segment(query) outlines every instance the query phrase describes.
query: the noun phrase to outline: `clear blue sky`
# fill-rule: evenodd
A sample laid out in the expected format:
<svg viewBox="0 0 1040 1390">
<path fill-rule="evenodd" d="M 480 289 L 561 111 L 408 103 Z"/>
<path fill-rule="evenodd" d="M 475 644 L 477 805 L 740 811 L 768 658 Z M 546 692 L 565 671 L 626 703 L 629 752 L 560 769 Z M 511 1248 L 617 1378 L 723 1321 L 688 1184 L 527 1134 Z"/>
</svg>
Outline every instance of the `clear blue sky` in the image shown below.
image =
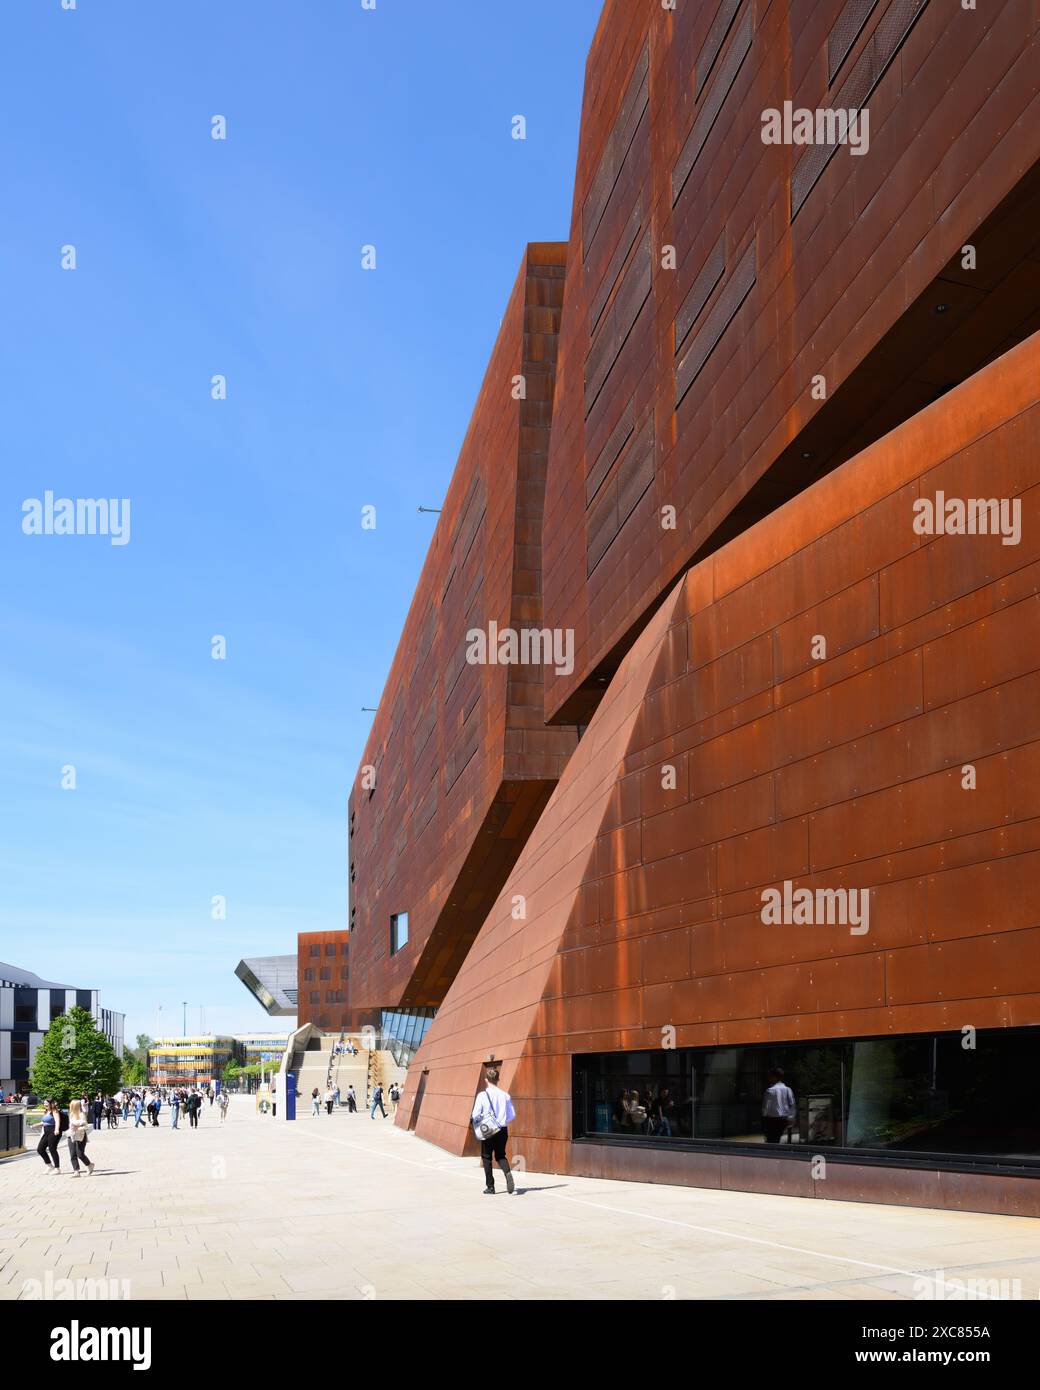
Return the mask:
<svg viewBox="0 0 1040 1390">
<path fill-rule="evenodd" d="M 232 973 L 241 955 L 294 951 L 296 932 L 346 924 L 345 801 L 369 725 L 359 706 L 377 703 L 435 520 L 415 508 L 440 505 L 526 240 L 567 238 L 584 67 L 601 0 L 380 0 L 372 13 L 357 0 L 79 0 L 74 12 L 54 0 L 23 0 L 0 17 L 0 70 L 7 141 L 0 240 L 4 414 L 0 501 L 0 957 L 71 985 L 100 988 L 103 1003 L 126 1012 L 128 1034 L 180 1028 L 182 999 L 190 1002 L 189 1028 L 241 1029 L 268 1022 Z M 131 498 L 131 540 L 22 534 L 22 502 L 55 496 Z M 377 271 L 361 270 L 362 244 L 376 244 Z M 228 400 L 211 400 L 211 377 L 227 376 Z M 360 529 L 362 505 L 378 507 L 375 532 Z M 527 117 L 527 141 L 510 138 L 513 115 Z M 211 139 L 211 116 L 227 117 L 227 140 Z M 211 920 L 211 898 L 227 897 L 227 921 Z M 227 660 L 210 658 L 214 634 L 227 637 Z M 78 268 L 63 272 L 59 252 L 74 244 Z M 77 789 L 61 789 L 64 765 L 76 766 Z"/>
</svg>

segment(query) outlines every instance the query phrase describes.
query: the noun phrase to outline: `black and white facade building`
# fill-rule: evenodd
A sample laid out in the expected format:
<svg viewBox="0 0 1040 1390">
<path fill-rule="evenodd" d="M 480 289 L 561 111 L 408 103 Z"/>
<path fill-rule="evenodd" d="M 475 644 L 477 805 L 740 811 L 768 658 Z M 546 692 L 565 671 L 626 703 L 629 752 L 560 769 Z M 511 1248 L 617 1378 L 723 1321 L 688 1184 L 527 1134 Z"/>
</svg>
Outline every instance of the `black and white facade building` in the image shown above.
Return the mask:
<svg viewBox="0 0 1040 1390">
<path fill-rule="evenodd" d="M 0 1091 L 26 1091 L 32 1061 L 52 1021 L 76 1005 L 89 1012 L 120 1058 L 123 1054 L 124 1014 L 100 1006 L 98 990 L 77 988 L 45 980 L 19 967 L 0 961 Z"/>
</svg>

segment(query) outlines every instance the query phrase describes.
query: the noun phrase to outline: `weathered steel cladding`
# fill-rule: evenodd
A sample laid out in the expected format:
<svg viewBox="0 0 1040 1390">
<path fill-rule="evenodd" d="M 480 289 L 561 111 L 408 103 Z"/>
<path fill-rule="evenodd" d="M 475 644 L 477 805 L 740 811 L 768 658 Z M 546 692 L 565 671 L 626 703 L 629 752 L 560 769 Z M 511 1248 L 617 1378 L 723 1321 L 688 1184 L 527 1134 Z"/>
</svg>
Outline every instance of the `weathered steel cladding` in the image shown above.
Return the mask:
<svg viewBox="0 0 1040 1390">
<path fill-rule="evenodd" d="M 973 11 L 928 0 L 744 0 L 663 8 L 656 0 L 607 0 L 587 64 L 546 497 L 543 568 L 545 609 L 553 625 L 575 629 L 576 669 L 545 681 L 548 720 L 586 719 L 618 661 L 671 582 L 696 558 L 882 434 L 993 356 L 980 337 L 974 361 L 963 338 L 967 319 L 987 319 L 997 340 L 1007 335 L 1018 308 L 1037 304 L 1035 240 L 993 280 L 984 256 L 966 273 L 955 257 L 1040 159 L 1040 14 L 1034 0 L 1001 0 Z M 806 109 L 867 102 L 869 151 L 763 144 L 761 112 L 789 100 Z M 654 442 L 621 511 L 615 481 L 648 420 Z M 946 318 L 921 301 L 940 275 Z M 674 528 L 661 527 L 663 507 L 675 507 Z M 929 380 L 909 380 L 928 358 Z M 1037 222 L 1022 214 L 1014 222 L 1020 233 Z"/>
<path fill-rule="evenodd" d="M 553 401 L 556 344 L 563 293 L 566 246 L 541 242 L 527 248 L 454 472 L 350 797 L 350 870 L 351 892 L 350 1009 L 438 1004 L 576 742 L 573 731 L 544 728 L 542 667 L 468 663 L 465 634 L 470 629 L 541 627 L 541 508 Z M 390 917 L 408 912 L 408 945 L 390 955 Z M 364 785 L 364 769 L 375 768 L 375 788 Z"/>
<path fill-rule="evenodd" d="M 1040 1182 L 829 1164 L 827 1184 L 813 1182 L 805 1166 L 737 1155 L 665 1154 L 572 1142 L 571 1060 L 574 1053 L 657 1048 L 668 1026 L 678 1047 L 1040 1025 L 1040 335 L 1034 335 L 697 565 L 672 588 L 619 667 L 428 1033 L 412 1071 L 425 1074 L 418 1115 L 411 1078 L 401 1119 L 435 1142 L 462 1152 L 482 1058 L 498 1057 L 518 1108 L 512 1140 L 530 1168 L 846 1198 L 1040 1214 Z M 762 891 L 787 879 L 797 887 L 870 889 L 870 930 L 857 937 L 841 926 L 769 926 L 762 921 Z M 1022 503 L 1021 541 L 1005 545 L 1000 535 L 919 534 L 913 503 L 941 492 L 950 497 L 1005 497 Z M 528 908 L 523 922 L 510 909 L 519 894 Z"/>
</svg>

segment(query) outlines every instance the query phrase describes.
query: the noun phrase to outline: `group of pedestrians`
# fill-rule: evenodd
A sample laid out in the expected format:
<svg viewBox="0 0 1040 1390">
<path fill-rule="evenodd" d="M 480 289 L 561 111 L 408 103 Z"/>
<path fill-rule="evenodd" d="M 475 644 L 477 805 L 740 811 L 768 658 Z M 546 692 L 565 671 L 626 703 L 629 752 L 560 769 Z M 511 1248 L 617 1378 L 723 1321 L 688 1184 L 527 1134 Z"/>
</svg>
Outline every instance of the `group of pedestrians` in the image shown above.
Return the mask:
<svg viewBox="0 0 1040 1390">
<path fill-rule="evenodd" d="M 319 1116 L 323 1105 L 328 1115 L 332 1115 L 335 1110 L 345 1104 L 349 1113 L 358 1113 L 358 1101 L 354 1086 L 350 1084 L 344 1097 L 338 1086 L 328 1086 L 323 1095 L 317 1086 L 313 1088 L 311 1094 L 311 1116 Z M 387 1114 L 384 1102 L 384 1089 L 378 1082 L 371 1092 L 370 1117 L 374 1119 L 378 1108 L 385 1119 Z M 393 1082 L 386 1093 L 392 1108 L 390 1113 L 396 1113 L 400 1101 L 401 1091 L 398 1083 Z"/>
<path fill-rule="evenodd" d="M 159 1127 L 160 1115 L 165 1105 L 170 1111 L 170 1128 L 178 1129 L 181 1116 L 187 1116 L 189 1127 L 197 1129 L 200 1115 L 206 1103 L 211 1107 L 216 1103 L 221 1123 L 225 1121 L 229 1104 L 228 1092 L 222 1091 L 218 1097 L 213 1091 L 188 1088 L 123 1089 L 112 1095 L 97 1094 L 93 1099 L 86 1096 L 73 1099 L 66 1110 L 54 1099 L 44 1100 L 37 1151 L 51 1175 L 60 1172 L 60 1140 L 65 1135 L 74 1177 L 79 1175 L 81 1168 L 91 1174 L 96 1166 L 86 1155 L 87 1141 L 90 1130 L 100 1130 L 104 1119 L 109 1129 L 118 1127 L 120 1117 L 127 1125 L 133 1116 L 133 1127 Z"/>
<path fill-rule="evenodd" d="M 79 1177 L 82 1169 L 89 1175 L 94 1173 L 95 1165 L 87 1156 L 87 1142 L 90 1129 L 89 1117 L 93 1115 L 93 1104 L 87 1097 L 72 1099 L 67 1109 L 62 1109 L 54 1099 L 44 1100 L 41 1137 L 37 1149 L 50 1176 L 60 1173 L 60 1138 L 66 1136 L 68 1154 L 71 1161 L 73 1176 Z"/>
</svg>

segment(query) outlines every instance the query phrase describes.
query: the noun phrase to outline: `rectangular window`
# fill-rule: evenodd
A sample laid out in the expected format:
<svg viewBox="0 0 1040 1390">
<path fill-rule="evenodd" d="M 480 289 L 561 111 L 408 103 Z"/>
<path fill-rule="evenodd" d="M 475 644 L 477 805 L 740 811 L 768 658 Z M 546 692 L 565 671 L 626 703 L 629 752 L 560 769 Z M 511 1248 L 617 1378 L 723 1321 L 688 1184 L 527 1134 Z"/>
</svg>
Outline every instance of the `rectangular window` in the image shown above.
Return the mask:
<svg viewBox="0 0 1040 1390">
<path fill-rule="evenodd" d="M 312 944 L 309 948 L 309 954 L 311 958 L 314 958 L 320 956 L 321 952 L 320 946 L 316 944 Z"/>
<path fill-rule="evenodd" d="M 37 1006 L 29 1004 L 19 1004 L 15 1006 L 15 1015 L 14 1020 L 15 1024 L 26 1024 L 35 1025 L 37 1016 Z"/>
<path fill-rule="evenodd" d="M 951 1157 L 963 1161 L 1040 1166 L 1040 1131 L 1026 1101 L 1040 1063 L 1040 1029 L 979 1031 L 968 1049 L 960 1032 L 700 1049 L 683 1049 L 574 1056 L 574 1137 L 690 1147 L 767 1144 L 885 1156 Z"/>
<path fill-rule="evenodd" d="M 12 1039 L 11 1046 L 11 1055 L 12 1061 L 28 1061 L 29 1055 L 29 1045 L 27 1041 L 21 1041 Z"/>
<path fill-rule="evenodd" d="M 390 921 L 390 951 L 391 955 L 399 951 L 408 943 L 408 916 L 407 912 L 392 914 Z"/>
<path fill-rule="evenodd" d="M 326 943 L 325 948 L 325 955 L 328 957 L 336 955 L 336 944 L 334 943 Z"/>
</svg>

